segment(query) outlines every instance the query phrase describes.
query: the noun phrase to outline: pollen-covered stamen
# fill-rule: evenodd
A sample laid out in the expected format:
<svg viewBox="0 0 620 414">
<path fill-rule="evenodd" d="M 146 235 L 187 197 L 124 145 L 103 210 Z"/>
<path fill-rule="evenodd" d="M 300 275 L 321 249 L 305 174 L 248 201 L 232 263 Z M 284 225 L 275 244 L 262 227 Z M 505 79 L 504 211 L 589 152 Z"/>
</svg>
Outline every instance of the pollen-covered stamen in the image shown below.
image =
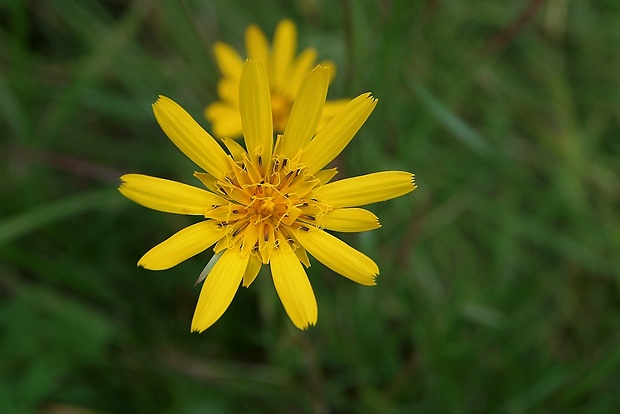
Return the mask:
<svg viewBox="0 0 620 414">
<path fill-rule="evenodd" d="M 276 208 L 276 205 L 273 200 L 272 197 L 267 197 L 261 201 L 261 203 L 257 210 L 258 210 L 259 215 L 263 216 L 264 217 L 270 217 L 273 213 Z"/>
</svg>

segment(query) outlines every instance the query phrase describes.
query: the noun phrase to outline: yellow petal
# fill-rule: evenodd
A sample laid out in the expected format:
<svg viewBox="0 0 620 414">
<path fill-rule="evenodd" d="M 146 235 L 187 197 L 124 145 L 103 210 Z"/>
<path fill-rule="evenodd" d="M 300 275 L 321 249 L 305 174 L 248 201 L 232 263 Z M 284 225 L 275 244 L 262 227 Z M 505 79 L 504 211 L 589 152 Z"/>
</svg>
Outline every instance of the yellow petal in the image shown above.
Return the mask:
<svg viewBox="0 0 620 414">
<path fill-rule="evenodd" d="M 239 79 L 243 64 L 242 60 L 238 53 L 229 45 L 221 42 L 217 42 L 214 46 L 214 53 L 217 64 L 223 76 L 232 78 L 233 79 Z"/>
<path fill-rule="evenodd" d="M 396 171 L 384 171 L 345 179 L 324 185 L 320 188 L 315 197 L 333 207 L 352 207 L 374 203 L 398 197 L 412 191 L 416 188 L 414 175 L 408 172 Z"/>
<path fill-rule="evenodd" d="M 297 37 L 295 24 L 290 20 L 286 19 L 281 21 L 276 28 L 273 43 L 273 48 L 270 65 L 270 76 L 272 77 L 273 85 L 277 88 L 284 88 L 288 80 L 288 74 L 294 58 L 297 46 Z"/>
<path fill-rule="evenodd" d="M 361 127 L 375 107 L 377 102 L 369 93 L 365 93 L 350 101 L 348 105 L 333 118 L 328 123 L 324 128 L 320 130 L 314 138 L 304 149 L 300 162 L 308 166 L 310 174 L 313 174 L 321 169 L 336 157 L 346 146 Z"/>
<path fill-rule="evenodd" d="M 305 272 L 300 262 L 286 241 L 282 240 L 278 253 L 272 256 L 270 262 L 272 277 L 276 290 L 285 309 L 289 317 L 296 327 L 300 329 L 305 329 L 312 325 L 315 325 L 318 317 L 318 310 L 316 300 L 311 285 Z"/>
<path fill-rule="evenodd" d="M 335 63 L 333 61 L 329 60 L 324 60 L 320 62 L 319 61 L 319 65 L 324 66 L 328 66 L 330 69 L 330 83 L 335 79 L 337 72 L 337 67 Z"/>
<path fill-rule="evenodd" d="M 302 247 L 301 246 L 295 249 L 294 248 L 294 252 L 300 262 L 307 268 L 309 268 L 311 264 L 310 263 L 306 250 Z"/>
<path fill-rule="evenodd" d="M 334 168 L 330 169 L 322 170 L 314 174 L 314 177 L 320 181 L 323 185 L 329 182 L 338 173 L 337 168 Z"/>
<path fill-rule="evenodd" d="M 251 59 L 256 59 L 262 61 L 266 68 L 270 68 L 269 55 L 269 43 L 263 31 L 257 25 L 251 25 L 246 28 L 245 37 L 246 49 L 247 57 Z"/>
<path fill-rule="evenodd" d="M 235 161 L 242 161 L 247 154 L 244 148 L 240 144 L 233 140 L 229 138 L 223 138 L 222 141 L 225 145 L 229 151 L 231 155 Z"/>
<path fill-rule="evenodd" d="M 119 190 L 124 196 L 139 204 L 152 209 L 160 211 L 179 214 L 198 215 L 203 215 L 206 208 L 211 208 L 213 204 L 218 205 L 227 203 L 226 200 L 217 195 L 199 188 L 173 181 L 139 174 L 126 174 L 120 177 L 122 181 Z"/>
<path fill-rule="evenodd" d="M 379 273 L 379 269 L 372 259 L 351 247 L 339 239 L 330 234 L 316 228 L 312 227 L 306 230 L 300 229 L 295 233 L 297 239 L 301 244 L 309 253 L 326 266 L 336 272 L 354 281 L 363 285 L 375 285 L 375 278 Z"/>
<path fill-rule="evenodd" d="M 247 265 L 246 269 L 244 273 L 242 286 L 248 288 L 251 284 L 256 278 L 262 266 L 262 261 L 258 257 L 254 255 L 250 255 L 250 258 Z"/>
<path fill-rule="evenodd" d="M 249 255 L 250 253 L 258 243 L 260 229 L 262 225 L 250 222 L 243 231 L 242 255 Z"/>
<path fill-rule="evenodd" d="M 195 255 L 205 250 L 222 238 L 226 234 L 224 229 L 220 228 L 212 221 L 208 220 L 190 226 L 176 233 L 172 236 L 151 249 L 139 260 L 138 265 L 150 270 L 164 270 L 170 268 Z"/>
<path fill-rule="evenodd" d="M 273 132 L 271 102 L 268 81 L 263 65 L 260 61 L 254 60 L 247 60 L 242 72 L 240 84 L 240 109 L 244 139 L 245 139 L 247 151 L 252 161 L 256 160 L 258 155 L 262 154 L 263 160 L 267 161 L 271 158 L 273 143 Z M 267 162 L 263 163 L 266 167 Z"/>
<path fill-rule="evenodd" d="M 381 227 L 378 218 L 371 212 L 367 210 L 358 208 L 337 208 L 330 211 L 321 217 L 321 225 L 327 229 L 342 232 L 359 232 L 372 230 Z"/>
<path fill-rule="evenodd" d="M 180 106 L 170 99 L 164 96 L 160 96 L 158 100 L 153 104 L 153 110 L 156 118 L 162 129 L 178 148 L 189 158 L 206 171 L 218 178 L 224 178 L 229 169 L 229 165 L 228 156 L 216 141 Z"/>
<path fill-rule="evenodd" d="M 292 97 L 296 95 L 297 91 L 303 80 L 305 78 L 315 65 L 317 54 L 316 50 L 313 48 L 308 48 L 301 52 L 296 59 L 290 71 L 290 77 L 286 87 L 287 94 Z"/>
<path fill-rule="evenodd" d="M 325 102 L 321 119 L 317 128 L 317 131 L 319 131 L 334 117 L 341 111 L 342 111 L 351 100 L 349 99 L 341 99 L 337 100 L 329 100 Z"/>
<path fill-rule="evenodd" d="M 303 81 L 296 96 L 284 133 L 282 144 L 283 155 L 293 158 L 297 152 L 306 146 L 315 132 L 323 110 L 329 82 L 329 68 L 325 67 L 317 66 Z"/>
<path fill-rule="evenodd" d="M 221 317 L 232 301 L 243 277 L 250 256 L 242 257 L 236 249 L 227 249 L 217 262 L 207 277 L 202 287 L 194 315 L 192 320 L 191 331 L 201 332 L 207 329 Z"/>
<path fill-rule="evenodd" d="M 240 137 L 242 133 L 241 119 L 238 108 L 221 102 L 216 102 L 206 107 L 204 113 L 205 117 L 212 125 L 213 134 L 219 138 L 229 137 L 233 138 Z"/>
<path fill-rule="evenodd" d="M 198 178 L 204 186 L 212 192 L 214 193 L 218 193 L 219 189 L 216 185 L 217 180 L 218 179 L 207 173 L 199 172 L 194 172 L 194 177 Z"/>
</svg>

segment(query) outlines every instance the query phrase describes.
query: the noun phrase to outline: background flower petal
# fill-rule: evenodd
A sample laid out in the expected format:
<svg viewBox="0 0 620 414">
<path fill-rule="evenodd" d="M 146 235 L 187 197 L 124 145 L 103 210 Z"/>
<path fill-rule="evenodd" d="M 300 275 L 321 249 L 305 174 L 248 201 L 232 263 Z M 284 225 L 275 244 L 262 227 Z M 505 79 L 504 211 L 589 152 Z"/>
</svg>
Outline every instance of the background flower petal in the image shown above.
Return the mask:
<svg viewBox="0 0 620 414">
<path fill-rule="evenodd" d="M 227 137 L 237 137 L 242 135 L 242 131 L 241 118 L 239 112 L 238 107 L 229 105 L 230 104 L 219 102 L 215 102 L 206 107 L 204 113 L 206 119 L 212 123 L 212 131 L 215 136 L 221 139 Z"/>
<path fill-rule="evenodd" d="M 248 26 L 245 32 L 245 39 L 247 58 L 261 60 L 265 66 L 267 72 L 269 73 L 270 61 L 270 48 L 269 43 L 263 31 L 256 25 L 253 24 Z"/>
<path fill-rule="evenodd" d="M 233 107 L 238 107 L 239 93 L 239 80 L 224 77 L 220 79 L 217 85 L 217 89 L 218 95 L 222 101 L 235 106 Z"/>
<path fill-rule="evenodd" d="M 317 128 L 317 132 L 324 128 L 330 120 L 346 107 L 349 102 L 351 102 L 351 99 L 340 99 L 336 100 L 327 100 L 325 103 L 321 119 Z"/>
<path fill-rule="evenodd" d="M 218 66 L 223 76 L 235 79 L 239 79 L 241 73 L 243 62 L 237 51 L 227 44 L 222 42 L 216 42 L 213 49 L 215 58 Z"/>
<path fill-rule="evenodd" d="M 300 53 L 295 60 L 290 70 L 289 80 L 286 86 L 287 94 L 292 97 L 296 95 L 300 85 L 303 80 L 315 65 L 318 52 L 313 48 L 307 48 Z"/>
<path fill-rule="evenodd" d="M 288 74 L 294 58 L 297 46 L 297 33 L 295 24 L 290 20 L 286 19 L 279 22 L 274 35 L 269 75 L 272 80 L 272 85 L 277 88 L 284 89 L 286 84 L 289 80 Z"/>
</svg>

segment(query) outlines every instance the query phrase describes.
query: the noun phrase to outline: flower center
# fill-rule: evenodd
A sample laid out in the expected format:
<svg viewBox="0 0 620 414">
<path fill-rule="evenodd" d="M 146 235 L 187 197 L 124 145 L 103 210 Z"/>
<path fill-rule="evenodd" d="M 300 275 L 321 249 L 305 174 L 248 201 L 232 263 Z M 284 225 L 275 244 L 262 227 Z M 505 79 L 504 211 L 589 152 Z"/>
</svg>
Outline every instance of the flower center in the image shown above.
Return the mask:
<svg viewBox="0 0 620 414">
<path fill-rule="evenodd" d="M 265 216 L 267 217 L 271 216 L 275 209 L 276 205 L 274 202 L 272 197 L 268 197 L 267 199 L 263 199 L 260 203 L 261 203 L 259 209 L 258 207 L 258 211 L 261 216 Z"/>
<path fill-rule="evenodd" d="M 320 181 L 307 173 L 307 169 L 293 160 L 275 155 L 266 165 L 260 156 L 252 163 L 244 153 L 243 160 L 231 161 L 231 171 L 224 179 L 214 182 L 221 195 L 229 201 L 227 205 L 213 205 L 204 213 L 205 217 L 217 221 L 219 226 L 227 229 L 226 237 L 216 245 L 215 251 L 236 247 L 240 248 L 242 254 L 255 254 L 264 264 L 268 263 L 272 253 L 278 250 L 279 243 L 288 242 L 293 249 L 298 248 L 294 233 L 299 229 L 306 230 L 311 226 L 318 226 L 320 217 L 332 208 L 315 199 L 313 195 L 320 187 Z"/>
</svg>

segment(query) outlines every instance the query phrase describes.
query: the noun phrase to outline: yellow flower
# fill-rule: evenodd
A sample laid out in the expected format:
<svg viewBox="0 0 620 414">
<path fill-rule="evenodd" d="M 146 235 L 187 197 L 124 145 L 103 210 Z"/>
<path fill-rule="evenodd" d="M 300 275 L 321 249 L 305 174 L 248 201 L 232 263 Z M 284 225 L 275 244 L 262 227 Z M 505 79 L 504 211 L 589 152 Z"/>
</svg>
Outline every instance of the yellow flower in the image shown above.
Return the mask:
<svg viewBox="0 0 620 414">
<path fill-rule="evenodd" d="M 371 259 L 325 231 L 356 232 L 380 228 L 380 223 L 372 212 L 356 207 L 397 197 L 415 189 L 414 174 L 390 170 L 329 183 L 337 169 L 322 169 L 344 149 L 371 113 L 377 102 L 368 92 L 354 99 L 319 132 L 315 133 L 324 105 L 330 76 L 328 67 L 318 65 L 301 84 L 283 135 L 279 135 L 274 145 L 269 86 L 266 73 L 260 60 L 247 60 L 240 76 L 240 112 L 246 149 L 232 139 L 223 139 L 229 154 L 176 103 L 162 95 L 153 106 L 155 116 L 162 129 L 179 149 L 205 171 L 193 174 L 203 183 L 207 190 L 168 180 L 136 174 L 123 175 L 119 190 L 125 196 L 146 207 L 165 212 L 202 216 L 206 219 L 180 231 L 150 250 L 139 260 L 138 265 L 153 270 L 167 269 L 215 245 L 216 260 L 203 285 L 192 322 L 191 331 L 204 331 L 220 318 L 231 302 L 240 284 L 248 288 L 263 265 L 269 265 L 276 290 L 287 313 L 296 327 L 303 329 L 317 322 L 317 303 L 303 266 L 310 267 L 307 252 L 334 271 L 360 284 L 373 286 L 380 269 Z"/>
<path fill-rule="evenodd" d="M 261 60 L 265 66 L 269 81 L 274 132 L 282 133 L 287 123 L 295 96 L 301 82 L 315 65 L 317 54 L 314 48 L 307 48 L 296 57 L 297 40 L 296 27 L 291 20 L 283 20 L 277 25 L 271 50 L 265 35 L 257 25 L 250 25 L 246 30 L 245 37 L 247 58 Z M 221 100 L 208 106 L 205 110 L 205 116 L 212 124 L 214 135 L 219 138 L 236 138 L 242 136 L 242 128 L 239 113 L 239 84 L 243 61 L 237 52 L 230 46 L 224 43 L 219 42 L 214 45 L 214 54 L 223 79 L 218 82 L 218 94 Z M 338 100 L 325 102 L 321 119 L 317 128 L 321 128 L 347 104 L 350 100 Z M 332 79 L 335 72 L 335 65 L 331 62 L 323 62 L 322 65 L 330 66 L 332 70 Z"/>
</svg>

